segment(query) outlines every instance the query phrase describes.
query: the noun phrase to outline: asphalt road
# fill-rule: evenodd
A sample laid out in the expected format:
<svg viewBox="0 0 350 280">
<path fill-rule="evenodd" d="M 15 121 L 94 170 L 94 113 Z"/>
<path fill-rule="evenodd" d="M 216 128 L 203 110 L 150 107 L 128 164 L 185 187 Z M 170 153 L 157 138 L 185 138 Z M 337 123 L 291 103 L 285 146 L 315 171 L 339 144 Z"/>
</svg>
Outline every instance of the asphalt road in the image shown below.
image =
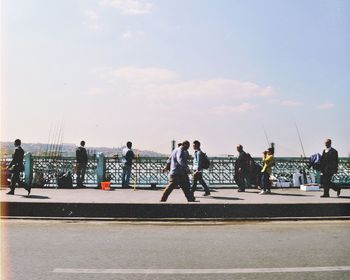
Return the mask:
<svg viewBox="0 0 350 280">
<path fill-rule="evenodd" d="M 3 266 L 1 279 L 17 280 L 40 279 L 155 279 L 332 279 L 350 279 L 350 221 L 288 222 L 236 223 L 155 223 L 34 221 L 13 220 L 2 220 L 2 248 Z"/>
</svg>

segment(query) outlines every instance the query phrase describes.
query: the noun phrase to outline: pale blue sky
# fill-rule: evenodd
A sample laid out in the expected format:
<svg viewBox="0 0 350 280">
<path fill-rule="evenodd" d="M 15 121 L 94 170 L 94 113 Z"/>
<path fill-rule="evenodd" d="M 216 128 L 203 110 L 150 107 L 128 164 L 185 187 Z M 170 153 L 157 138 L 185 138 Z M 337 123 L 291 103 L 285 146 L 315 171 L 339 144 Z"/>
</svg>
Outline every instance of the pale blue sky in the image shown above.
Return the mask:
<svg viewBox="0 0 350 280">
<path fill-rule="evenodd" d="M 324 138 L 332 138 L 335 147 L 343 157 L 350 154 L 350 127 L 348 119 L 350 76 L 350 1 L 320 0 L 266 1 L 201 0 L 1 0 L 1 142 L 21 138 L 23 142 L 47 142 L 50 128 L 64 120 L 64 142 L 77 144 L 84 138 L 89 146 L 118 146 L 130 139 L 136 148 L 168 152 L 171 140 L 200 140 L 208 155 L 233 154 L 239 142 L 253 155 L 259 156 L 267 145 L 263 127 L 265 127 L 269 140 L 276 142 L 276 156 L 297 156 L 302 153 L 295 125 L 299 128 L 307 156 L 323 149 Z"/>
</svg>

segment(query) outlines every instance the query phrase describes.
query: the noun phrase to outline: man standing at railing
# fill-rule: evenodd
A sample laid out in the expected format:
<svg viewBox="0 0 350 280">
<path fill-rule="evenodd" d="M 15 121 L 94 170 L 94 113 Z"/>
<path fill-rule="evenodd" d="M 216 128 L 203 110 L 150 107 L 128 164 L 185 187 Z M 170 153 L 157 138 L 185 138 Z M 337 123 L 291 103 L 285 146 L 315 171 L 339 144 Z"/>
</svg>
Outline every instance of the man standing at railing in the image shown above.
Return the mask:
<svg viewBox="0 0 350 280">
<path fill-rule="evenodd" d="M 338 169 L 338 151 L 331 147 L 331 139 L 326 139 L 325 144 L 326 148 L 323 151 L 321 158 L 322 183 L 324 191 L 324 194 L 320 197 L 329 197 L 329 189 L 331 188 L 337 192 L 337 196 L 339 197 L 340 195 L 341 189 L 339 186 L 335 186 L 331 181 L 334 174 L 337 173 Z"/>
<path fill-rule="evenodd" d="M 129 185 L 130 178 L 131 174 L 132 165 L 132 161 L 135 157 L 135 155 L 131 148 L 132 148 L 132 142 L 128 141 L 125 148 L 123 149 L 122 153 L 123 157 L 122 160 L 123 164 L 122 181 L 122 188 L 131 188 Z"/>
<path fill-rule="evenodd" d="M 243 146 L 239 144 L 237 147 L 238 157 L 235 162 L 235 170 L 234 179 L 238 187 L 238 192 L 245 192 L 246 185 L 246 181 L 248 169 L 248 157 L 247 153 L 243 150 Z"/>
<path fill-rule="evenodd" d="M 76 149 L 76 158 L 77 164 L 76 168 L 77 176 L 77 187 L 85 187 L 83 184 L 85 176 L 88 160 L 88 158 L 86 150 L 84 146 L 85 146 L 85 141 L 81 141 L 80 145 L 81 146 Z"/>
<path fill-rule="evenodd" d="M 271 189 L 270 178 L 272 172 L 272 168 L 275 164 L 275 160 L 273 155 L 274 151 L 274 149 L 270 147 L 268 150 L 263 152 L 263 160 L 262 158 L 263 167 L 261 171 L 262 175 L 261 180 L 261 184 L 262 190 L 259 194 L 263 195 L 271 193 Z"/>
<path fill-rule="evenodd" d="M 188 150 L 190 145 L 189 141 L 184 141 L 181 146 L 173 150 L 170 159 L 170 165 L 169 182 L 165 189 L 161 198 L 161 202 L 165 202 L 172 191 L 179 185 L 186 197 L 189 202 L 196 201 L 190 191 L 190 183 L 188 175 L 190 172 L 188 165 L 188 156 L 189 158 Z"/>
</svg>

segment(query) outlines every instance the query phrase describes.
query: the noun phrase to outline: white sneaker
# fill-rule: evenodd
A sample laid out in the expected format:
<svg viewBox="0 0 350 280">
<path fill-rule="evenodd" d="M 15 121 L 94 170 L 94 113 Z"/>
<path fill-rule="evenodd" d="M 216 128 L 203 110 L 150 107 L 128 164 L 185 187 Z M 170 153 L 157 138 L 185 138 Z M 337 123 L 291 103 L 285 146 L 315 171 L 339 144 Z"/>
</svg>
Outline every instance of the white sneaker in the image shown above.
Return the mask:
<svg viewBox="0 0 350 280">
<path fill-rule="evenodd" d="M 258 194 L 263 195 L 267 193 L 263 190 Z"/>
<path fill-rule="evenodd" d="M 267 194 L 271 194 L 271 190 L 267 190 L 266 193 Z"/>
</svg>

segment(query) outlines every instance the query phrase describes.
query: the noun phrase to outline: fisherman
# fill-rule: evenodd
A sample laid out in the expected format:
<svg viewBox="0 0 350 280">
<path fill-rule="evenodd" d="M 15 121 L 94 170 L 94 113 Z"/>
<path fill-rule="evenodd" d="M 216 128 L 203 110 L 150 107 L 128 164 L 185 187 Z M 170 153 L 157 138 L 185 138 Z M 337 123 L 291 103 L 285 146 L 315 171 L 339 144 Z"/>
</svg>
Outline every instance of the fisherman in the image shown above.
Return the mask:
<svg viewBox="0 0 350 280">
<path fill-rule="evenodd" d="M 128 141 L 125 148 L 124 148 L 122 153 L 123 157 L 122 160 L 123 164 L 122 181 L 122 188 L 131 188 L 131 186 L 129 186 L 129 184 L 131 173 L 132 165 L 132 161 L 135 157 L 135 155 L 131 148 L 132 148 L 132 142 Z"/>
<path fill-rule="evenodd" d="M 238 192 L 245 192 L 246 182 L 247 177 L 248 173 L 248 157 L 247 153 L 243 150 L 243 147 L 240 143 L 236 148 L 238 153 L 238 157 L 236 161 L 235 162 L 235 170 L 234 179 L 238 186 Z"/>
<path fill-rule="evenodd" d="M 261 182 L 262 191 L 258 194 L 264 195 L 265 194 L 270 194 L 271 192 L 271 185 L 269 179 L 272 172 L 272 168 L 275 164 L 275 160 L 273 154 L 274 150 L 271 146 L 268 150 L 263 152 L 263 157 L 262 161 L 263 163 L 263 167 L 261 171 L 262 175 Z"/>
<path fill-rule="evenodd" d="M 85 146 L 85 141 L 81 141 L 80 144 L 80 148 L 79 146 L 76 150 L 76 159 L 77 163 L 76 168 L 77 180 L 77 187 L 87 187 L 83 185 L 83 184 L 87 167 L 88 159 L 87 152 L 84 146 Z"/>
</svg>

